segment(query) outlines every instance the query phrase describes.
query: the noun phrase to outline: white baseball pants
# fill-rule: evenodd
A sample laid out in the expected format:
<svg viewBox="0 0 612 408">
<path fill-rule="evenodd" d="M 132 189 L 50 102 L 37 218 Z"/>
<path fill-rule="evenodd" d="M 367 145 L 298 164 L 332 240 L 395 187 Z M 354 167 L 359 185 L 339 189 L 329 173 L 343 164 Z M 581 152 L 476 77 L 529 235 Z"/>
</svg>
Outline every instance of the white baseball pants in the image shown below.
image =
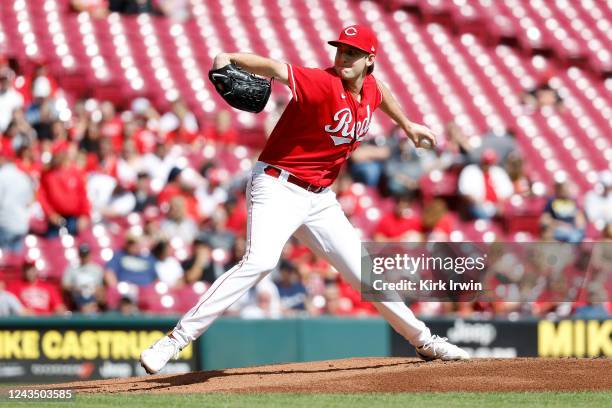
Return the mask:
<svg viewBox="0 0 612 408">
<path fill-rule="evenodd" d="M 360 290 L 361 268 L 361 240 L 343 212 L 334 192 L 328 188 L 317 194 L 286 181 L 289 174 L 283 170 L 278 179 L 264 173 L 265 163 L 257 161 L 247 188 L 247 201 L 248 213 L 247 238 L 245 255 L 238 264 L 218 278 L 199 300 L 197 304 L 180 319 L 172 334 L 182 348 L 199 337 L 223 312 L 273 269 L 279 261 L 282 249 L 290 237 L 294 235 L 318 255 L 324 257 L 354 289 Z M 430 331 L 423 322 L 417 319 L 409 308 L 403 302 L 374 302 L 375 307 L 396 331 L 415 346 L 421 346 L 431 338 Z"/>
</svg>

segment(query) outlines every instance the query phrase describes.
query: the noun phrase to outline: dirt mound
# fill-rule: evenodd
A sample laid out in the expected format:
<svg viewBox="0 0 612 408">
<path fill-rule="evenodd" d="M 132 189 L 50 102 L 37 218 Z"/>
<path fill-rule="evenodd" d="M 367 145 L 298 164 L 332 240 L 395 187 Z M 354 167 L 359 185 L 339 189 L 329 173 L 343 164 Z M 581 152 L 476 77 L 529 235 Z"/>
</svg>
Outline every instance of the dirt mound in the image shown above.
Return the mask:
<svg viewBox="0 0 612 408">
<path fill-rule="evenodd" d="M 506 359 L 479 359 L 455 362 L 428 362 L 407 358 L 357 358 L 350 359 L 276 365 L 198 372 L 176 375 L 163 375 L 45 385 L 40 388 L 68 388 L 80 393 L 124 393 L 128 392 L 183 393 L 234 392 L 246 393 L 259 392 L 335 393 L 376 392 L 481 391 L 527 391 L 612 390 L 612 359 L 548 359 L 528 358 Z"/>
</svg>

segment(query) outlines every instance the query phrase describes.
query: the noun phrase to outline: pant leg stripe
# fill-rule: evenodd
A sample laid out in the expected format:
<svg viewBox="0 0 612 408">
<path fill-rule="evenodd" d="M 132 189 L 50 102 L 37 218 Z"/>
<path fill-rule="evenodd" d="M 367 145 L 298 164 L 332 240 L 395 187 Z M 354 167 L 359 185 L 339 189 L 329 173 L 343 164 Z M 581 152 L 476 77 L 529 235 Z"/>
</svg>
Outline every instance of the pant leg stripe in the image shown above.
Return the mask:
<svg viewBox="0 0 612 408">
<path fill-rule="evenodd" d="M 251 249 L 252 229 L 252 216 L 253 200 L 251 193 L 250 203 L 251 203 L 249 210 L 249 224 L 248 229 L 249 233 L 247 239 L 248 246 L 245 254 L 236 268 L 231 273 L 227 274 L 219 284 L 210 294 L 206 293 L 206 298 L 200 301 L 197 307 L 189 316 L 193 316 L 199 309 L 221 286 L 230 276 L 241 268 L 244 263 L 248 258 Z M 251 189 L 253 183 L 254 175 L 251 175 Z"/>
</svg>

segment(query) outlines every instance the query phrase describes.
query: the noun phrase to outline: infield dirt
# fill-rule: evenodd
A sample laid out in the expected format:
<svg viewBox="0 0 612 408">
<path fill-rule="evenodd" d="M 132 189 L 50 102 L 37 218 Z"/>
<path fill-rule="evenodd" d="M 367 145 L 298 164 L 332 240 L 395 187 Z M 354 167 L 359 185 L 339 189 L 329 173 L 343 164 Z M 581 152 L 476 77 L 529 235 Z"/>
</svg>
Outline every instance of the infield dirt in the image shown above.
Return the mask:
<svg viewBox="0 0 612 408">
<path fill-rule="evenodd" d="M 40 388 L 72 389 L 79 393 L 113 394 L 118 393 L 195 393 L 222 392 L 251 393 L 260 392 L 310 393 L 406 392 L 485 391 L 579 391 L 612 390 L 612 359 L 540 358 L 496 359 L 480 359 L 452 362 L 425 362 L 410 358 L 354 358 L 303 363 L 294 363 L 166 375 L 76 382 L 40 386 Z"/>
</svg>

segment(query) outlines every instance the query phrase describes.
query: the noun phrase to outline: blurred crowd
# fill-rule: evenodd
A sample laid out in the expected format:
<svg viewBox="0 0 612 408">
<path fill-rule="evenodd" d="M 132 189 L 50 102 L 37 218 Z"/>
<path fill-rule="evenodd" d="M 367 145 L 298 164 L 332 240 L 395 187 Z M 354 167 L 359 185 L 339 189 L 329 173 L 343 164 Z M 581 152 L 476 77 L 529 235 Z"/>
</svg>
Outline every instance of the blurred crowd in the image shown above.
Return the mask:
<svg viewBox="0 0 612 408">
<path fill-rule="evenodd" d="M 120 110 L 110 102 L 91 99 L 70 101 L 43 64 L 28 72 L 16 71 L 3 62 L 0 67 L 0 274 L 0 314 L 97 313 L 107 311 L 130 314 L 148 310 L 144 295 L 152 288 L 162 300 L 161 311 L 184 311 L 173 303 L 163 304 L 163 293 L 174 293 L 176 299 L 196 298 L 217 278 L 241 259 L 245 249 L 246 211 L 245 184 L 258 152 L 241 146 L 241 137 L 228 112 L 220 111 L 206 122 L 194 115 L 180 98 L 173 101 L 169 110 L 161 113 L 145 98 L 138 98 Z M 373 135 L 358 149 L 334 186 L 342 207 L 366 241 L 429 241 L 496 240 L 549 241 L 577 245 L 586 240 L 612 242 L 612 172 L 601 171 L 597 186 L 583 197 L 577 197 L 569 179 L 559 172 L 552 187 L 531 179 L 513 130 L 491 131 L 472 143 L 455 123 L 449 123 L 437 150 L 416 149 L 397 128 L 388 134 Z M 342 280 L 337 271 L 293 238 L 287 245 L 277 268 L 227 312 L 232 315 L 254 318 L 328 314 L 349 316 L 377 314 L 374 308 Z M 508 307 L 508 301 L 485 305 L 474 303 L 412 304 L 420 315 L 456 314 L 488 316 L 570 314 L 609 315 L 609 284 L 604 279 L 599 286 L 587 288 L 580 302 L 575 295 L 558 302 L 542 300 L 533 307 Z M 42 258 L 62 257 L 66 267 L 58 271 Z M 20 259 L 19 268 L 9 274 L 6 259 Z M 610 266 L 610 245 L 598 256 Z M 527 220 L 525 225 L 513 225 L 516 219 Z M 75 256 L 63 255 L 68 246 Z"/>
<path fill-rule="evenodd" d="M 168 17 L 176 21 L 183 21 L 189 18 L 189 0 L 71 0 L 70 3 L 73 10 L 77 12 L 87 12 L 96 18 L 103 18 L 111 12 L 116 12 L 126 14 L 148 14 Z"/>
</svg>

